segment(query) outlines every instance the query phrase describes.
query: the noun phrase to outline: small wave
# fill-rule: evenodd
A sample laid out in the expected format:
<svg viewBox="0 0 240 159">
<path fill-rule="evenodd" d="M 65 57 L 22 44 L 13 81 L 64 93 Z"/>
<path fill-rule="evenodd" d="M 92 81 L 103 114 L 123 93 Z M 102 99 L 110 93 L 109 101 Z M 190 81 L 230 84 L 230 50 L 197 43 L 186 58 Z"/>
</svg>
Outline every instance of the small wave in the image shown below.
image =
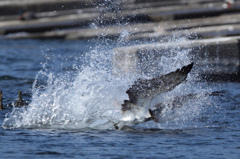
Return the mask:
<svg viewBox="0 0 240 159">
<path fill-rule="evenodd" d="M 0 80 L 22 80 L 22 79 L 17 77 L 6 75 L 2 75 L 4 76 L 0 76 Z"/>
</svg>

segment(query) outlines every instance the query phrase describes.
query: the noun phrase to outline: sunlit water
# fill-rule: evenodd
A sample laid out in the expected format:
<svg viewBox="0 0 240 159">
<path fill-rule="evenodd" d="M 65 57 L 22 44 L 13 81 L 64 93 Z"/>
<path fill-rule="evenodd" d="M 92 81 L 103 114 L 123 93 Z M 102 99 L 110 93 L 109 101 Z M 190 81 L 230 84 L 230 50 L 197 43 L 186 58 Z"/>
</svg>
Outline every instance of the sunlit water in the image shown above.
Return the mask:
<svg viewBox="0 0 240 159">
<path fill-rule="evenodd" d="M 1 138 L 1 158 L 16 158 L 133 158 L 240 158 L 240 100 L 239 83 L 211 83 L 199 81 L 196 73 L 190 74 L 186 82 L 180 85 L 170 92 L 162 94 L 152 101 L 152 106 L 161 103 L 172 106 L 171 100 L 177 96 L 181 99 L 182 106 L 174 110 L 165 109 L 160 123 L 148 122 L 132 126 L 123 130 L 115 130 L 114 123 L 122 121 L 121 105 L 128 97 L 125 92 L 134 81 L 139 78 L 151 78 L 151 74 L 165 74 L 189 63 L 188 50 L 181 51 L 173 50 L 170 54 L 165 53 L 159 60 L 160 62 L 150 66 L 152 70 L 145 73 L 138 73 L 133 75 L 117 76 L 112 73 L 112 57 L 114 53 L 113 48 L 117 46 L 128 45 L 120 40 L 115 41 L 109 40 L 101 41 L 97 40 L 85 41 L 62 41 L 54 40 L 50 41 L 28 40 L 1 40 L 0 61 L 0 82 L 4 97 L 3 102 L 6 109 L 0 112 L 1 116 L 0 121 L 2 126 L 0 130 Z M 28 106 L 23 108 L 12 108 L 12 102 L 17 99 L 18 90 L 23 91 L 23 98 L 28 102 Z M 150 62 L 142 61 L 146 66 Z M 130 125 L 131 121 L 122 124 Z"/>
</svg>

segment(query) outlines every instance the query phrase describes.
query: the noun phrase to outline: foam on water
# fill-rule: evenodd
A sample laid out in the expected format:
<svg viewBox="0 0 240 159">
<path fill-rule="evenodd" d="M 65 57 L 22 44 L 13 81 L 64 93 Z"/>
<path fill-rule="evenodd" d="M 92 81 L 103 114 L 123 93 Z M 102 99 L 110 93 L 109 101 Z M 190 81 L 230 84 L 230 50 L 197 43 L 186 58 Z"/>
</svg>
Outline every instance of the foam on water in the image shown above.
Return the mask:
<svg viewBox="0 0 240 159">
<path fill-rule="evenodd" d="M 121 107 L 122 102 L 128 99 L 126 91 L 133 82 L 138 78 L 151 78 L 151 74 L 164 74 L 190 63 L 188 55 L 189 50 L 182 50 L 174 49 L 167 53 L 162 54 L 156 63 L 155 57 L 150 57 L 147 62 L 141 61 L 145 66 L 150 65 L 151 70 L 146 74 L 142 73 L 133 75 L 117 76 L 112 74 L 112 57 L 114 53 L 111 48 L 106 47 L 103 45 L 98 45 L 89 52 L 84 55 L 83 61 L 83 65 L 78 67 L 74 66 L 77 71 L 73 76 L 69 76 L 69 73 L 54 73 L 51 68 L 47 67 L 49 61 L 56 59 L 49 59 L 43 65 L 43 69 L 39 72 L 33 85 L 32 94 L 32 100 L 28 107 L 20 108 L 13 108 L 12 112 L 6 115 L 3 125 L 4 128 L 46 128 L 69 129 L 82 129 L 86 128 L 99 129 L 114 129 L 114 124 L 118 123 L 121 126 L 127 125 L 132 126 L 132 122 L 134 118 L 133 114 L 122 114 Z M 159 95 L 152 103 L 153 106 L 159 103 L 162 103 L 171 106 L 163 110 L 161 123 L 148 122 L 137 125 L 136 128 L 180 128 L 185 126 L 189 126 L 189 122 L 193 122 L 194 118 L 200 114 L 207 97 L 203 95 L 206 90 L 194 83 L 194 76 L 190 74 L 188 78 L 188 82 L 181 84 L 177 88 L 170 92 Z M 190 99 L 183 102 L 182 107 L 172 110 L 170 100 L 176 96 L 183 96 L 191 93 L 196 93 L 194 99 Z M 122 44 L 123 38 L 128 35 L 125 31 L 119 40 Z M 157 65 L 152 65 L 153 62 Z"/>
</svg>

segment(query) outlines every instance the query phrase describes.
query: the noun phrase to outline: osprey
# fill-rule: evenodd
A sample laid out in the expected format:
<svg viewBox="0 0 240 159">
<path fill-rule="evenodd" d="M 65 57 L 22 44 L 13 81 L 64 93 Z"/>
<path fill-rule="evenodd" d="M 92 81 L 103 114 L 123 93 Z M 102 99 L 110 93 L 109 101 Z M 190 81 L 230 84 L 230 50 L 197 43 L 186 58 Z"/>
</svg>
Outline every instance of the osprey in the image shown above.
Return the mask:
<svg viewBox="0 0 240 159">
<path fill-rule="evenodd" d="M 158 121 L 157 114 L 158 116 L 163 108 L 160 107 L 154 110 L 151 110 L 150 107 L 151 101 L 158 95 L 162 93 L 170 91 L 185 80 L 186 79 L 188 74 L 191 70 L 193 66 L 193 62 L 190 65 L 184 66 L 180 69 L 178 69 L 175 71 L 162 76 L 150 79 L 139 79 L 136 81 L 134 83 L 126 92 L 129 96 L 129 100 L 124 100 L 124 104 L 122 104 L 122 108 L 123 114 L 130 114 L 134 115 L 133 124 L 136 124 L 142 122 L 151 120 Z"/>
</svg>

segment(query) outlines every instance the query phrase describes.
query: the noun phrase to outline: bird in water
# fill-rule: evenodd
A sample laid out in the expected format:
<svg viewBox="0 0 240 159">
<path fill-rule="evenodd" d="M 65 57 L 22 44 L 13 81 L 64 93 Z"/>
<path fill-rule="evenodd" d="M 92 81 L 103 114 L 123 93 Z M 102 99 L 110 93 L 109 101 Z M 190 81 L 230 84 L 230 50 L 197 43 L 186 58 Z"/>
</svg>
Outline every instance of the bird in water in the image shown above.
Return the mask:
<svg viewBox="0 0 240 159">
<path fill-rule="evenodd" d="M 152 120 L 154 121 L 158 121 L 158 117 L 161 112 L 161 111 L 164 108 L 160 107 L 156 108 L 158 109 L 152 110 L 150 109 L 151 101 L 157 96 L 162 93 L 168 92 L 175 88 L 175 87 L 183 82 L 187 77 L 193 66 L 193 63 L 190 64 L 179 69 L 176 70 L 176 71 L 163 75 L 162 76 L 150 79 L 139 79 L 136 81 L 134 83 L 126 92 L 129 96 L 129 100 L 124 100 L 124 102 L 122 105 L 122 110 L 123 114 L 127 116 L 131 115 L 135 117 L 132 121 L 133 124 L 137 124 L 143 122 Z M 114 124 L 116 128 L 119 128 L 118 124 Z"/>
</svg>

